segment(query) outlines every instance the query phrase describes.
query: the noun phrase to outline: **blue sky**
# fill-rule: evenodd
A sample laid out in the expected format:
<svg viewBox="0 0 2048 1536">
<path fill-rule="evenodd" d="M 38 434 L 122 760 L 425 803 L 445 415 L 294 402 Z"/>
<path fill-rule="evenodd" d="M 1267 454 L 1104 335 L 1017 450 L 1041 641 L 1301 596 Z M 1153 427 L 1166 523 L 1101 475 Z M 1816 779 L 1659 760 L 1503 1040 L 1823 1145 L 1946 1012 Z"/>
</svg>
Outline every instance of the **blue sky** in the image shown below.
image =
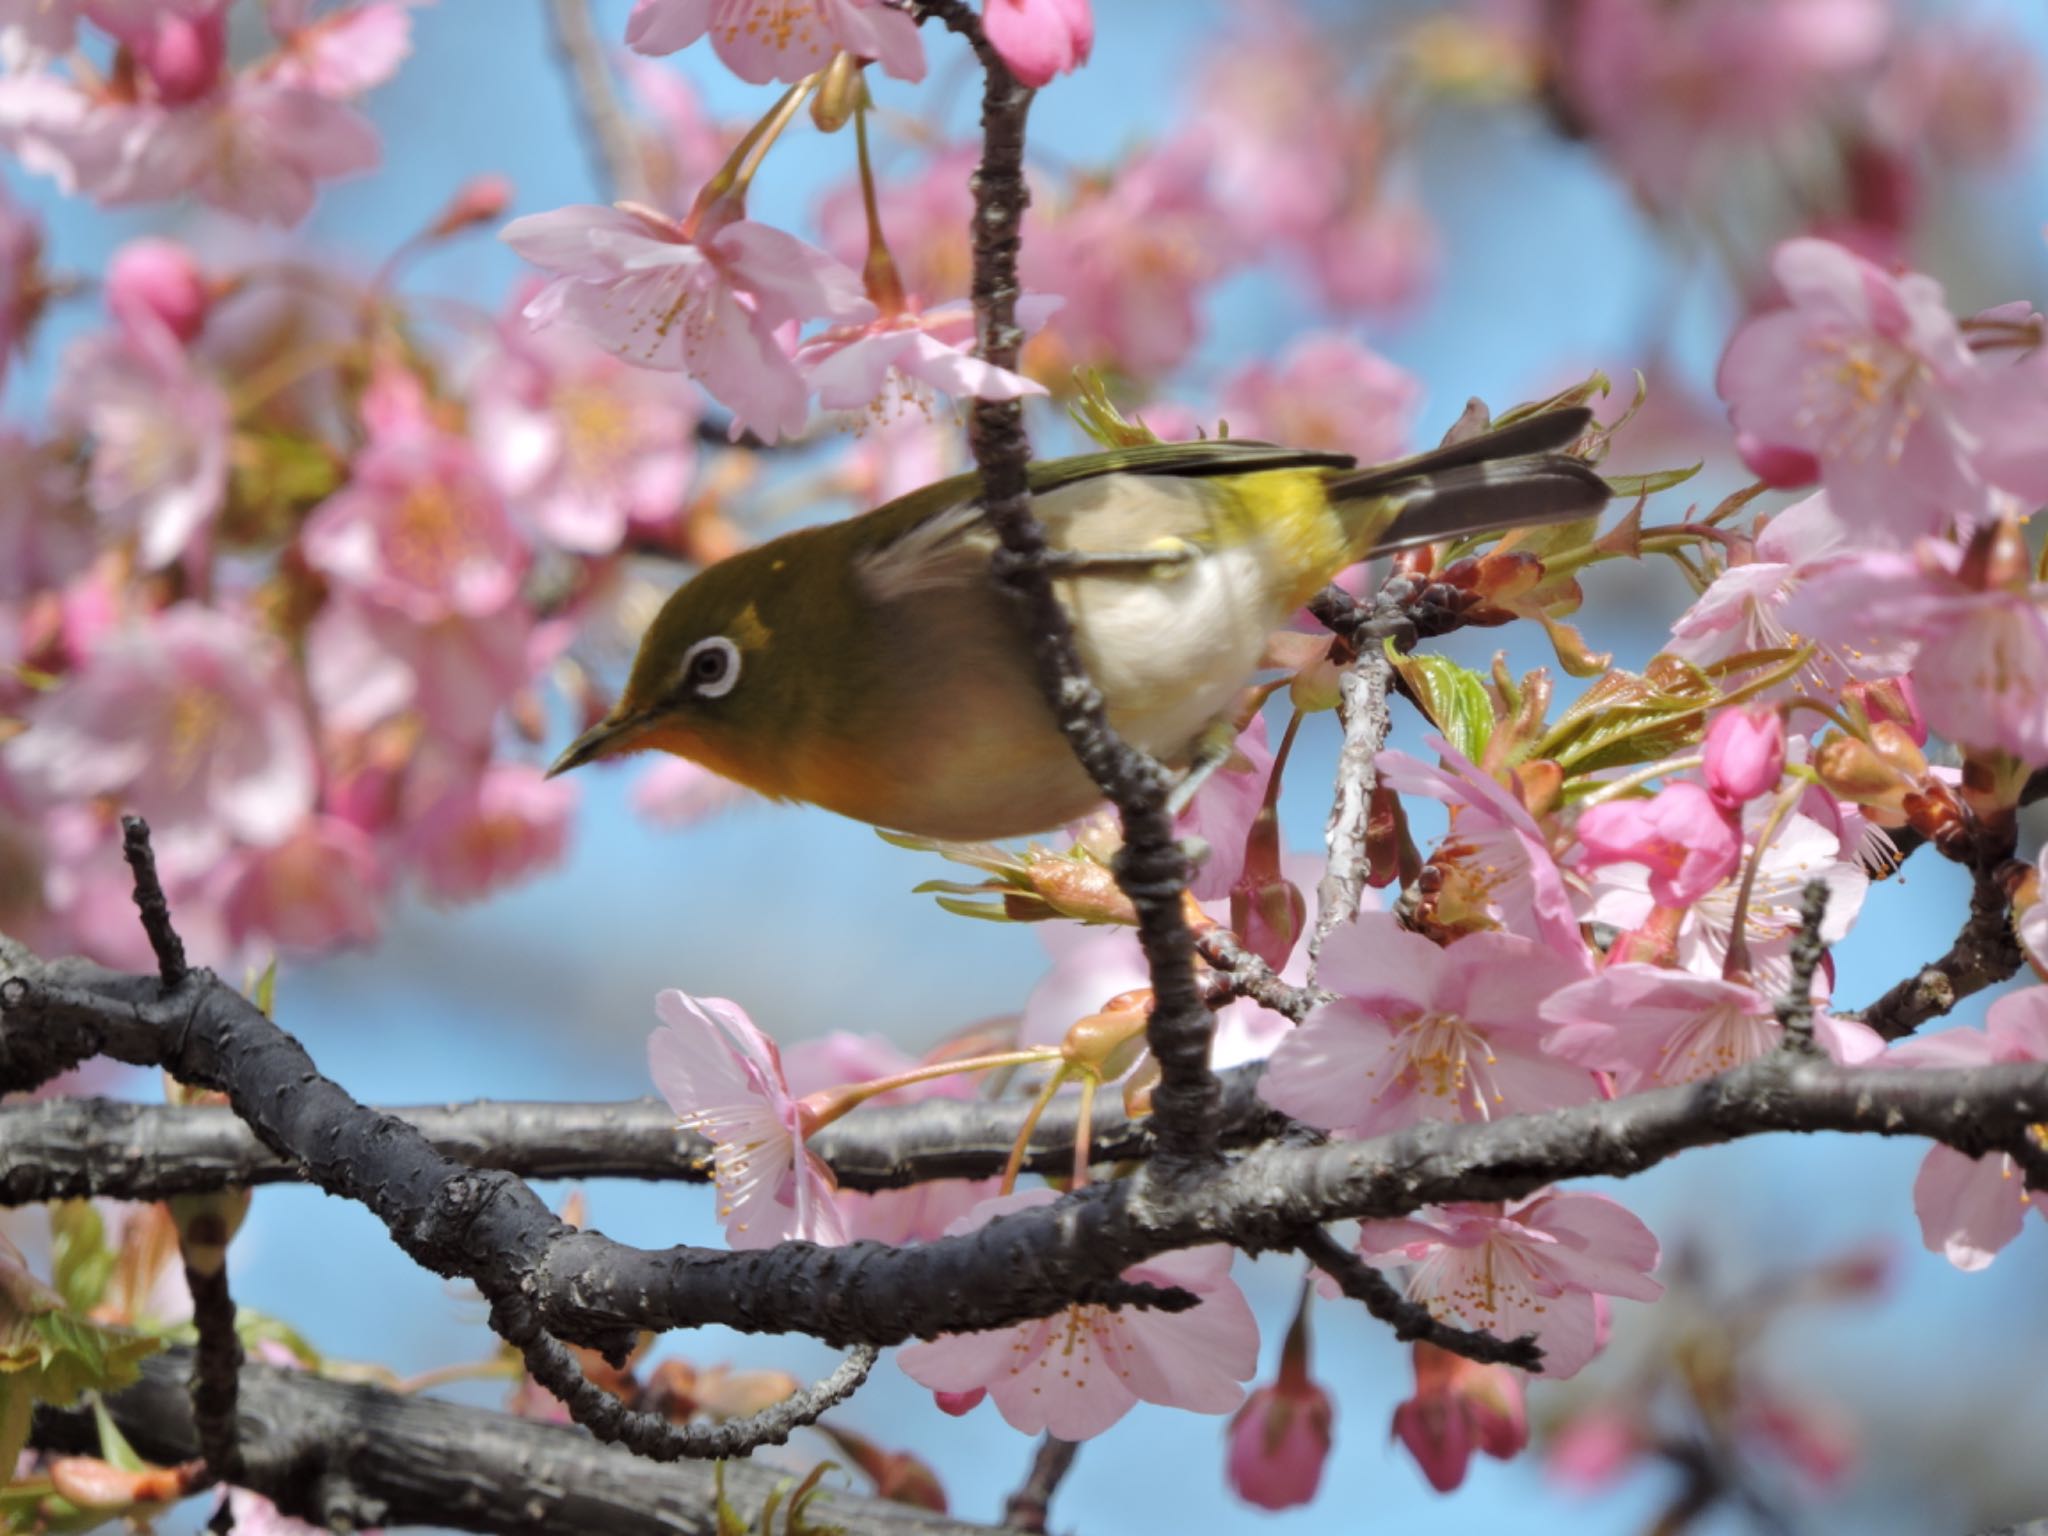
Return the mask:
<svg viewBox="0 0 2048 1536">
<path fill-rule="evenodd" d="M 634 1096 L 648 1091 L 642 1047 L 658 987 L 733 997 L 784 1039 L 834 1027 L 881 1030 L 913 1047 L 979 1018 L 1014 1010 L 1045 964 L 1034 932 L 948 918 L 909 888 L 940 871 L 859 827 L 810 810 L 757 806 L 681 834 L 651 831 L 625 809 L 626 774 L 588 774 L 571 858 L 549 877 L 470 911 L 403 910 L 380 950 L 285 971 L 279 1011 L 328 1072 L 368 1101 Z M 1881 1533 L 1949 1529 L 1957 1479 L 2011 1468 L 1998 1437 L 2040 1393 L 2014 1365 L 2037 1340 L 2043 1241 L 2033 1230 L 1986 1275 L 1962 1276 L 1920 1251 L 1908 1196 L 1919 1147 L 1785 1138 L 1699 1155 L 1629 1185 L 1625 1198 L 1670 1244 L 1685 1235 L 1728 1252 L 1732 1270 L 1816 1257 L 1877 1233 L 1899 1246 L 1902 1278 L 1885 1304 L 1820 1320 L 1786 1340 L 1782 1372 L 1863 1416 L 1878 1466 L 1843 1503 L 1817 1508 L 1809 1530 Z M 1505 404 L 1594 362 L 1623 371 L 1647 357 L 1662 327 L 1682 368 L 1703 379 L 1726 330 L 1726 298 L 1709 283 L 1674 284 L 1659 240 L 1590 155 L 1506 114 L 1447 123 L 1425 140 L 1423 189 L 1443 228 L 1446 266 L 1428 311 L 1371 340 L 1426 383 L 1425 441 L 1474 393 Z M 1464 1491 L 1442 1500 L 1386 1442 L 1387 1413 L 1408 1388 L 1406 1355 L 1371 1321 L 1331 1306 L 1319 1312 L 1317 1372 L 1338 1398 L 1338 1444 L 1319 1503 L 1277 1518 L 1235 1504 L 1220 1483 L 1220 1422 L 1144 1409 L 1085 1450 L 1056 1510 L 1055 1528 L 1089 1530 L 1492 1532 L 1620 1536 L 1643 1528 L 1664 1484 L 1646 1475 L 1589 1504 L 1551 1490 L 1533 1461 L 1479 1465 Z M 307 237 L 366 268 L 433 213 L 460 178 L 487 170 L 511 175 L 524 213 L 597 195 L 535 3 L 444 0 L 417 13 L 417 57 L 371 103 L 387 144 L 387 169 L 325 196 Z M 358 1208 L 295 1188 L 263 1191 L 237 1251 L 237 1289 L 245 1304 L 291 1317 L 328 1351 L 413 1370 L 488 1350 L 481 1305 L 410 1266 Z M 1032 117 L 1036 141 L 1066 160 L 1094 161 L 1158 127 L 1210 4 L 1105 2 L 1094 62 L 1044 95 Z M 845 1415 L 886 1442 L 913 1433 L 967 1516 L 992 1517 L 1031 1452 L 990 1410 L 944 1420 L 887 1364 Z M 1945 946 L 1964 885 L 1925 855 L 1878 893 L 1841 956 L 1844 995 L 1860 1001 Z M 1276 355 L 1314 312 L 1271 273 L 1234 280 L 1218 300 L 1190 391 L 1251 356 Z M 175 210 L 109 214 L 64 203 L 10 171 L 10 183 L 48 212 L 58 267 L 93 272 L 118 242 L 148 228 L 184 231 L 205 248 L 231 249 L 219 226 Z M 2047 207 L 2038 154 L 2014 179 L 1969 200 L 2017 288 L 1970 298 L 2048 297 L 2037 231 Z M 618 1238 L 650 1244 L 718 1241 L 703 1192 L 606 1183 L 588 1190 L 593 1222 Z M 1592 593 L 1588 635 L 1626 661 L 1645 659 L 1678 591 L 1658 572 L 1607 572 Z M 754 200 L 756 215 L 799 228 L 847 145 L 802 133 L 780 149 Z M 507 250 L 478 238 L 423 260 L 415 285 L 474 297 L 502 295 L 521 273 Z M 1314 841 L 1336 740 L 1326 717 L 1307 729 L 1282 809 L 1294 842 Z M 666 1344 L 701 1361 L 729 1358 L 815 1373 L 829 1358 L 805 1342 L 712 1337 Z M 1239 1268 L 1275 1350 L 1300 1265 L 1273 1258 Z M 768 96 L 725 75 L 701 49 L 674 60 L 725 114 L 760 111 Z M 32 417 L 48 378 L 49 346 L 11 384 L 9 411 Z M 933 37 L 933 81 L 962 83 L 956 44 Z M 1482 664 L 1499 635 L 1457 636 L 1452 653 Z M 70 305 L 51 327 L 52 342 L 90 321 L 89 305 Z M 2006 1517 L 2048 1512 L 2048 1484 L 2036 1483 Z M 1921 1430 L 1895 1405 L 1902 1380 L 1921 1413 L 1947 1430 Z M 604 34 L 622 36 L 624 3 L 600 6 Z M 1515 634 L 1510 657 L 1525 667 L 1546 659 Z M 1624 1302 L 1623 1334 L 1642 1319 Z"/>
</svg>

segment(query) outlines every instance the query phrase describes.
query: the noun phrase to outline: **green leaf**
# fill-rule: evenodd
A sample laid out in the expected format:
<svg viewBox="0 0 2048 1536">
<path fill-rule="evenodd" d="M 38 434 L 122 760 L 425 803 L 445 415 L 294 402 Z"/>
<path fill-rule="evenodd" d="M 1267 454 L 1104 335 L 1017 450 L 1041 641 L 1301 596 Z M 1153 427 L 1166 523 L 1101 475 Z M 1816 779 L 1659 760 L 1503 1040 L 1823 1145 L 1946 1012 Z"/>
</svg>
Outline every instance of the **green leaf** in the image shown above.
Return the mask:
<svg viewBox="0 0 2048 1536">
<path fill-rule="evenodd" d="M 1706 710 L 1721 697 L 1710 679 L 1697 668 L 1670 656 L 1658 656 L 1644 676 L 1623 671 L 1608 672 L 1581 695 L 1538 744 L 1531 755 L 1555 759 L 1571 778 L 1671 755 L 1699 740 Z"/>
<path fill-rule="evenodd" d="M 941 895 L 936 898 L 936 904 L 942 909 L 957 915 L 1001 923 L 1014 921 L 1002 903 L 979 903 L 962 900 L 955 897 Z"/>
<path fill-rule="evenodd" d="M 76 1200 L 54 1203 L 49 1210 L 52 1250 L 52 1278 L 69 1311 L 87 1313 L 101 1301 L 119 1256 L 108 1246 L 102 1216 L 90 1201 Z"/>
<path fill-rule="evenodd" d="M 50 1312 L 25 1319 L 27 1332 L 33 1336 L 37 1357 L 34 1368 L 21 1373 L 37 1400 L 68 1405 L 88 1390 L 115 1391 L 135 1381 L 142 1361 L 162 1347 L 160 1340 L 96 1323 L 61 1312 Z M 7 1360 L 0 1357 L 0 1371 L 7 1368 Z"/>
<path fill-rule="evenodd" d="M 714 1463 L 715 1515 L 717 1536 L 752 1536 L 746 1522 L 729 1500 L 725 1486 L 725 1462 L 721 1460 Z"/>
<path fill-rule="evenodd" d="M 789 1501 L 786 1518 L 786 1536 L 842 1536 L 844 1527 L 810 1520 L 809 1513 L 810 1505 L 821 1495 L 830 1492 L 821 1486 L 821 1479 L 827 1471 L 837 1469 L 838 1463 L 828 1460 L 815 1465 L 796 1488 Z"/>
<path fill-rule="evenodd" d="M 1645 474 L 1604 476 L 1617 498 L 1642 498 L 1684 483 L 1695 477 L 1704 467 L 1703 459 L 1688 467 L 1681 467 Z"/>
<path fill-rule="evenodd" d="M 277 974 L 277 960 L 273 954 L 263 971 L 255 980 L 248 993 L 250 999 L 266 1018 L 274 1018 L 275 993 Z"/>
<path fill-rule="evenodd" d="M 95 1393 L 92 1406 L 100 1445 L 100 1459 L 120 1470 L 133 1473 L 152 1470 L 152 1465 L 139 1455 L 118 1428 L 99 1396 Z"/>
<path fill-rule="evenodd" d="M 1454 747 L 1474 762 L 1481 760 L 1495 725 L 1493 702 L 1480 675 L 1443 656 L 1433 654 L 1401 655 L 1388 641 L 1386 654 L 1429 718 Z"/>
</svg>

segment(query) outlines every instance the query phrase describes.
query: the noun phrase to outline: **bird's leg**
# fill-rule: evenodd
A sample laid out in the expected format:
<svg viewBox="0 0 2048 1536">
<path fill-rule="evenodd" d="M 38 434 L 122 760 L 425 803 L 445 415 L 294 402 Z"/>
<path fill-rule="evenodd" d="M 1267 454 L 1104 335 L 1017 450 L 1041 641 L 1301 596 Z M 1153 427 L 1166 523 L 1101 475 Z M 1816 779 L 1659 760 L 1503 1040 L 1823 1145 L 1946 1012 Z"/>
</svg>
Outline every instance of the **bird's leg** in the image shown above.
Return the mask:
<svg viewBox="0 0 2048 1536">
<path fill-rule="evenodd" d="M 1169 794 L 1167 808 L 1170 814 L 1177 816 L 1184 811 L 1209 778 L 1229 760 L 1235 748 L 1235 729 L 1228 719 L 1213 722 L 1196 740 L 1190 764 Z"/>
<path fill-rule="evenodd" d="M 1201 552 L 1196 545 L 1184 539 L 1169 536 L 1163 537 L 1140 549 L 1123 551 L 1058 549 L 1046 551 L 1042 558 L 1045 569 L 1057 576 L 1085 574 L 1147 574 L 1158 568 L 1185 566 L 1198 558 Z"/>
</svg>

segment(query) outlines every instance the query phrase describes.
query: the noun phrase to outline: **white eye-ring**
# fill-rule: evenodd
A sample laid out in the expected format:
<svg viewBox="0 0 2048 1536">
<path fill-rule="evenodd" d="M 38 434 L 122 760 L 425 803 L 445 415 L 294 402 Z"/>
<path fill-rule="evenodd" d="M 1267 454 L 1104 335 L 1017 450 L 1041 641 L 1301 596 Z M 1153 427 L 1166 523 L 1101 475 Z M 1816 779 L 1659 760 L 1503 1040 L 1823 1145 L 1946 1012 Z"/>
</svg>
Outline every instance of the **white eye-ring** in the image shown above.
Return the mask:
<svg viewBox="0 0 2048 1536">
<path fill-rule="evenodd" d="M 712 636 L 692 644 L 685 653 L 681 666 L 682 679 L 691 692 L 701 697 L 715 698 L 725 696 L 737 683 L 741 668 L 741 655 L 738 645 L 724 636 Z"/>
</svg>

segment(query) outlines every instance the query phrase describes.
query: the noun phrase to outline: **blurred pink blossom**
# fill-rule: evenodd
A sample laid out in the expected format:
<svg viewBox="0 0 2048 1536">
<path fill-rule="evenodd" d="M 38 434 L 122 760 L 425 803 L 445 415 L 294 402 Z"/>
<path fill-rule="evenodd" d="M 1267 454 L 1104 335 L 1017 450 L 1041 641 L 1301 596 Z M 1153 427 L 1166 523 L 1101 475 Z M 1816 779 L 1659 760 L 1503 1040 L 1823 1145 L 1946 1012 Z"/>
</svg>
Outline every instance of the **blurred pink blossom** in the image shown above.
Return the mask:
<svg viewBox="0 0 2048 1536">
<path fill-rule="evenodd" d="M 573 784 L 545 779 L 540 770 L 524 763 L 493 762 L 476 781 L 456 786 L 427 807 L 407 831 L 407 844 L 429 896 L 442 901 L 470 901 L 560 862 L 576 797 Z"/>
<path fill-rule="evenodd" d="M 1403 454 L 1421 396 L 1421 385 L 1413 375 L 1347 335 L 1315 332 L 1293 344 L 1276 365 L 1255 361 L 1223 386 L 1222 408 L 1233 435 L 1353 454 L 1366 462 L 1390 460 Z"/>
<path fill-rule="evenodd" d="M 75 675 L 45 697 L 31 716 L 30 728 L 6 746 L 0 756 L 19 783 L 48 804 L 109 795 L 149 818 L 162 840 L 217 851 L 234 839 L 265 846 L 282 840 L 312 808 L 316 769 L 304 716 L 281 651 L 269 636 L 229 612 L 187 602 L 110 635 Z"/>
<path fill-rule="evenodd" d="M 240 854 L 226 888 L 223 908 L 230 941 L 239 948 L 256 939 L 281 948 L 316 954 L 343 945 L 369 945 L 378 938 L 387 878 L 370 838 L 358 828 L 334 817 L 314 815 L 280 844 Z"/>
<path fill-rule="evenodd" d="M 695 1130 L 714 1143 L 714 1176 L 728 1242 L 735 1249 L 761 1249 L 791 1238 L 837 1245 L 848 1241 L 829 1172 L 804 1143 L 808 1133 L 803 1110 L 789 1088 L 775 1043 L 757 1028 L 739 1006 L 724 999 L 697 998 L 671 988 L 657 995 L 656 1009 L 664 1025 L 649 1036 L 649 1063 L 654 1083 L 686 1129 Z"/>
<path fill-rule="evenodd" d="M 1325 302 L 1338 310 L 1390 315 L 1410 308 L 1427 294 L 1439 263 L 1440 240 L 1435 223 L 1419 200 L 1377 191 L 1364 205 L 1316 234 L 1303 251 Z"/>
<path fill-rule="evenodd" d="M 507 325 L 476 371 L 471 428 L 480 458 L 499 489 L 555 545 L 577 553 L 604 555 L 618 549 L 632 520 L 654 521 L 673 514 L 685 501 L 696 460 L 697 397 L 675 380 L 630 367 L 571 331 Z"/>
<path fill-rule="evenodd" d="M 1322 952 L 1319 982 L 1339 997 L 1316 1008 L 1274 1051 L 1258 1089 L 1261 1097 L 1286 1113 L 1341 1136 L 1365 1138 L 1425 1120 L 1481 1121 L 1584 1102 L 1597 1094 L 1591 1073 L 1543 1053 L 1540 1007 L 1546 997 L 1584 974 L 1581 967 L 1532 940 L 1493 931 L 1472 934 L 1444 947 L 1408 930 L 1389 913 L 1365 912 L 1332 932 Z"/>
<path fill-rule="evenodd" d="M 1020 82 L 1035 89 L 1048 85 L 1057 75 L 1077 69 L 1089 59 L 1094 35 L 1092 0 L 983 0 L 983 26 L 988 39 Z"/>
<path fill-rule="evenodd" d="M 1541 1375 L 1553 1379 L 1573 1376 L 1591 1359 L 1605 1339 L 1599 1303 L 1605 1296 L 1650 1301 L 1662 1296 L 1663 1286 L 1649 1276 L 1660 1259 L 1657 1239 L 1641 1221 L 1614 1200 L 1588 1193 L 1545 1191 L 1518 1201 L 1427 1208 L 1410 1218 L 1361 1222 L 1359 1252 L 1382 1269 L 1411 1265 L 1406 1294 L 1440 1318 L 1508 1340 L 1533 1333 L 1544 1353 Z"/>
<path fill-rule="evenodd" d="M 188 248 L 172 240 L 146 237 L 123 245 L 110 259 L 105 280 L 108 309 L 128 333 L 165 332 L 177 346 L 188 346 L 199 336 L 212 301 L 208 283 Z"/>
<path fill-rule="evenodd" d="M 58 445 L 33 441 L 12 430 L 0 429 L 0 602 L 20 601 L 40 592 L 59 589 L 90 565 L 100 542 L 80 489 L 78 472 Z"/>
<path fill-rule="evenodd" d="M 949 1334 L 899 1349 L 897 1362 L 912 1379 L 940 1393 L 987 1392 L 1008 1424 L 1022 1432 L 1082 1441 L 1108 1429 L 1141 1400 L 1203 1413 L 1228 1413 L 1245 1398 L 1241 1385 L 1257 1368 L 1258 1328 L 1250 1307 L 1230 1276 L 1232 1250 L 1217 1244 L 1159 1255 L 1126 1269 L 1124 1279 L 1186 1289 L 1199 1297 L 1199 1305 L 1180 1313 L 1074 1304 L 1061 1314 L 983 1333 Z M 991 1198 L 947 1228 L 949 1236 L 971 1231 L 1002 1215 L 1055 1201 L 1054 1191 L 1039 1189 Z"/>
<path fill-rule="evenodd" d="M 147 335 L 98 335 L 78 342 L 64 356 L 52 403 L 52 417 L 61 427 L 90 434 L 92 447 L 87 493 L 93 507 L 115 530 L 137 534 L 143 563 L 153 568 L 172 564 L 196 542 L 220 510 L 227 491 L 231 409 L 225 394 L 166 333 Z"/>
<path fill-rule="evenodd" d="M 892 77 L 914 82 L 923 79 L 926 59 L 911 15 L 877 0 L 670 0 L 635 0 L 625 39 L 639 53 L 661 56 L 688 46 L 709 32 L 717 58 L 743 80 L 757 85 L 773 80 L 793 83 L 824 68 L 838 50 L 879 62 Z"/>
<path fill-rule="evenodd" d="M 338 594 L 327 602 L 306 630 L 307 681 L 324 725 L 331 731 L 358 733 L 403 715 L 412 715 L 439 738 L 468 748 L 487 748 L 500 711 L 535 673 L 532 615 L 516 602 L 480 619 L 454 616 L 418 625 L 401 613 Z"/>
<path fill-rule="evenodd" d="M 1930 150 L 1941 158 L 1966 165 L 1994 165 L 2010 159 L 2028 141 L 2041 115 L 2043 84 L 2040 59 L 2011 33 L 1979 23 L 1945 18 L 1917 29 L 1907 45 L 1894 50 L 1875 94 L 1872 111 L 1890 143 Z"/>
<path fill-rule="evenodd" d="M 2020 1232 L 2029 1206 L 2048 1216 L 2048 1194 L 2028 1190 L 2021 1168 L 2008 1153 L 1993 1152 L 1974 1159 L 1951 1147 L 1937 1144 L 1929 1150 L 1914 1184 L 1914 1202 L 1927 1250 L 1943 1254 L 1958 1270 L 1973 1271 L 1985 1268 Z M 1884 1059 L 1894 1065 L 1938 1069 L 1970 1069 L 1996 1064 L 2048 1062 L 2048 987 L 2035 986 L 2001 996 L 1990 1005 L 1983 1028 L 1953 1027 L 1909 1040 L 1891 1050 Z"/>
<path fill-rule="evenodd" d="M 814 318 L 860 323 L 873 315 L 857 274 L 822 252 L 773 227 L 744 220 L 727 223 L 700 238 L 649 209 L 575 205 L 512 221 L 501 234 L 516 252 L 556 276 L 525 308 L 525 316 L 538 327 L 564 321 L 631 363 L 688 373 L 768 442 L 804 425 L 806 387 L 774 332 L 785 322 Z"/>
<path fill-rule="evenodd" d="M 478 618 L 501 610 L 513 599 L 530 558 L 468 437 L 445 431 L 431 420 L 412 377 L 389 372 L 378 379 L 363 403 L 370 441 L 355 456 L 347 484 L 315 509 L 304 527 L 302 546 L 307 562 L 336 585 L 369 602 L 387 606 L 422 624 L 455 615 Z"/>
<path fill-rule="evenodd" d="M 1207 778 L 1174 821 L 1177 836 L 1200 838 L 1210 848 L 1209 856 L 1195 869 L 1189 887 L 1199 902 L 1226 900 L 1243 872 L 1248 837 L 1266 796 L 1274 761 L 1263 714 L 1255 716 L 1236 738 L 1230 758 Z"/>
<path fill-rule="evenodd" d="M 1331 1448 L 1332 1407 L 1325 1391 L 1306 1379 L 1292 1391 L 1285 1383 L 1255 1389 L 1230 1421 L 1225 1471 L 1231 1489 L 1247 1502 L 1270 1511 L 1296 1507 L 1313 1501 Z"/>
<path fill-rule="evenodd" d="M 630 793 L 634 811 L 663 826 L 688 826 L 713 817 L 752 797 L 750 790 L 687 759 L 664 755 L 641 774 Z"/>
<path fill-rule="evenodd" d="M 336 7 L 316 20 L 311 14 L 311 0 L 267 0 L 269 24 L 281 41 L 281 51 L 264 69 L 277 83 L 343 102 L 363 94 L 390 80 L 411 51 L 411 0 L 379 0 Z"/>
</svg>

